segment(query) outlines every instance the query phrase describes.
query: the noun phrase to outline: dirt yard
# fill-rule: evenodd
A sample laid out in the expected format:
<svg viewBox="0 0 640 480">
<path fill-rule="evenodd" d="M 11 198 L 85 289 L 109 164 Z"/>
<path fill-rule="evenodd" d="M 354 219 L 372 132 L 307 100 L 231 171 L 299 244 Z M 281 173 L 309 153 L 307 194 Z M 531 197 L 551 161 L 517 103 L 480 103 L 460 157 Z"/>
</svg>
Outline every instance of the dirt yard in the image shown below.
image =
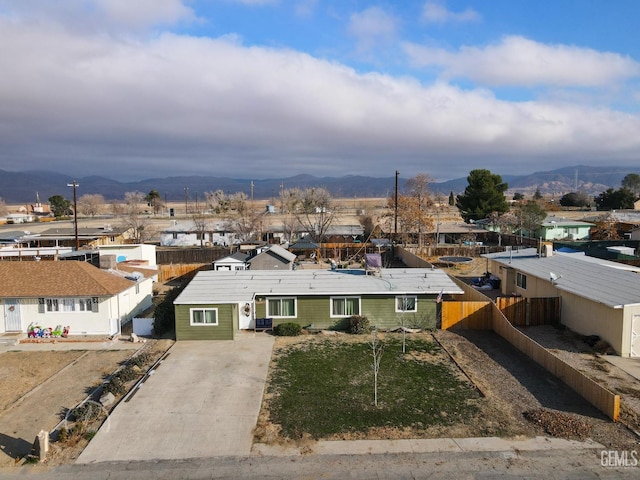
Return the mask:
<svg viewBox="0 0 640 480">
<path fill-rule="evenodd" d="M 30 451 L 35 437 L 40 430 L 51 431 L 64 417 L 65 413 L 87 397 L 92 390 L 101 384 L 104 378 L 117 370 L 119 366 L 134 354 L 137 350 L 82 350 L 82 344 L 78 343 L 78 350 L 62 351 L 7 351 L 0 354 L 0 467 L 6 467 L 15 464 Z M 66 452 L 52 444 L 52 459 L 47 463 L 52 464 L 73 459 L 82 450 Z M 152 341 L 139 345 L 158 356 L 169 347 L 172 342 L 162 341 Z M 61 458 L 56 460 L 55 453 Z"/>
<path fill-rule="evenodd" d="M 472 437 L 493 436 L 508 438 L 543 435 L 582 440 L 591 439 L 613 449 L 634 449 L 639 439 L 623 425 L 611 422 L 566 385 L 529 359 L 493 332 L 463 331 L 458 332 L 438 331 L 431 334 L 418 334 L 431 336 L 442 346 L 446 361 L 451 363 L 479 389 L 483 396 L 478 404 L 480 408 L 476 417 L 463 423 L 420 431 L 394 429 L 376 430 L 373 438 L 393 439 L 404 438 Z M 259 440 L 271 443 L 288 443 L 291 441 L 278 435 L 279 427 L 269 422 L 269 397 L 264 402 L 257 429 Z M 297 342 L 305 341 L 299 337 L 289 338 L 277 337 L 271 366 L 282 350 Z M 304 452 L 313 452 L 313 442 L 306 437 L 299 442 Z M 354 438 L 363 438 L 359 433 Z"/>
</svg>

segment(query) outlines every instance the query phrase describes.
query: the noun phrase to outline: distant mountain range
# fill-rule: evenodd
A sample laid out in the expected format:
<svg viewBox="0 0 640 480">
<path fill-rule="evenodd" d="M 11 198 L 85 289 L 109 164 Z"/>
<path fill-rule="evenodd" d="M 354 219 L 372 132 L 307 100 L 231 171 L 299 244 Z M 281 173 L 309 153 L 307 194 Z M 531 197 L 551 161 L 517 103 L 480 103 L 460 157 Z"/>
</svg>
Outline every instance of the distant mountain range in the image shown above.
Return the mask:
<svg viewBox="0 0 640 480">
<path fill-rule="evenodd" d="M 131 182 L 121 182 L 98 176 L 75 178 L 62 173 L 41 171 L 13 172 L 0 170 L 0 197 L 7 203 L 34 203 L 37 193 L 43 203 L 52 195 L 61 195 L 67 198 L 72 198 L 72 191 L 66 185 L 76 180 L 79 185 L 77 195 L 101 194 L 108 200 L 123 199 L 125 192 L 138 191 L 146 193 L 155 188 L 167 201 L 182 201 L 186 194 L 191 202 L 204 197 L 204 193 L 220 189 L 229 193 L 242 191 L 250 196 L 252 180 L 199 176 L 183 176 L 147 179 Z M 508 183 L 510 192 L 519 192 L 532 195 L 538 188 L 543 195 L 560 196 L 571 191 L 580 190 L 594 196 L 609 188 L 619 188 L 622 180 L 629 173 L 638 173 L 622 167 L 601 167 L 573 166 L 551 171 L 520 175 L 502 175 L 503 180 Z M 253 180 L 253 194 L 256 199 L 277 198 L 281 188 L 302 188 L 318 186 L 328 189 L 334 197 L 384 197 L 394 194 L 395 177 L 377 178 L 364 176 L 318 177 L 307 175 L 298 175 L 289 178 Z M 431 185 L 433 191 L 448 196 L 450 192 L 462 193 L 467 185 L 467 178 L 460 178 Z M 399 190 L 403 189 L 407 179 L 399 179 Z"/>
</svg>

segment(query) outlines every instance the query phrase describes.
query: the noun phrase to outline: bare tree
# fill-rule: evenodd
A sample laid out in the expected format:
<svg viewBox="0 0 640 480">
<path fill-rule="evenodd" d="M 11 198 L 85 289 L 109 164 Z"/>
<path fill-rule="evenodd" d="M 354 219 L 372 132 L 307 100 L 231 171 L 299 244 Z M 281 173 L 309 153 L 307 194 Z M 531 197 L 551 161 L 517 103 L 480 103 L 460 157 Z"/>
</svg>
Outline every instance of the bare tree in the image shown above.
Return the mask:
<svg viewBox="0 0 640 480">
<path fill-rule="evenodd" d="M 140 215 L 140 205 L 144 203 L 145 195 L 140 192 L 125 192 L 125 205 L 121 220 L 122 224 L 133 243 L 143 243 L 151 239 L 155 232 L 148 217 Z"/>
<path fill-rule="evenodd" d="M 397 212 L 399 231 L 405 244 L 411 235 L 416 234 L 419 246 L 422 246 L 424 232 L 432 229 L 434 224 L 432 212 L 434 203 L 430 194 L 429 186 L 432 181 L 431 177 L 425 174 L 419 174 L 406 182 L 407 190 L 406 194 L 399 194 L 396 206 L 395 197 L 390 197 L 387 202 L 387 214 L 386 212 L 387 224 L 391 221 L 395 221 L 395 213 Z"/>
<path fill-rule="evenodd" d="M 204 245 L 204 239 L 206 232 L 210 229 L 210 225 L 205 214 L 202 212 L 196 212 L 192 215 L 192 219 L 196 233 L 197 237 L 200 241 L 201 249 Z"/>
<path fill-rule="evenodd" d="M 137 214 L 141 213 L 141 205 L 146 204 L 145 195 L 138 191 L 133 192 L 125 192 L 124 197 L 127 213 L 135 212 Z"/>
<path fill-rule="evenodd" d="M 226 194 L 221 190 L 217 190 L 213 192 L 206 192 L 205 196 L 208 207 L 215 213 L 221 216 L 225 221 L 227 228 L 234 233 L 240 241 L 247 241 L 257 234 L 260 229 L 262 216 L 253 206 L 244 192 L 237 192 L 233 194 Z"/>
<path fill-rule="evenodd" d="M 252 237 L 260 235 L 261 225 L 262 214 L 255 209 L 244 192 L 238 192 L 228 197 L 230 213 L 228 222 L 230 227 L 240 241 L 249 241 Z"/>
<path fill-rule="evenodd" d="M 377 408 L 378 404 L 378 374 L 380 366 L 380 363 L 384 349 L 384 344 L 379 340 L 376 327 L 372 329 L 371 335 L 372 335 L 370 344 L 372 349 L 373 364 L 372 364 L 374 376 L 374 404 Z"/>
<path fill-rule="evenodd" d="M 8 213 L 8 208 L 6 204 L 2 198 L 0 198 L 0 216 L 6 216 Z"/>
<path fill-rule="evenodd" d="M 591 229 L 590 236 L 592 240 L 617 240 L 622 239 L 617 228 L 617 221 L 611 213 L 611 211 L 598 217 L 595 222 L 595 226 Z"/>
<path fill-rule="evenodd" d="M 295 213 L 297 209 L 300 199 L 300 190 L 295 188 L 293 189 L 287 189 L 281 190 L 279 197 L 280 205 L 280 211 L 283 224 L 283 228 L 287 242 L 291 242 L 298 225 Z"/>
<path fill-rule="evenodd" d="M 205 192 L 204 195 L 208 206 L 213 212 L 217 214 L 226 215 L 231 208 L 231 201 L 228 195 L 224 193 L 224 191 L 220 189 L 212 192 Z"/>
<path fill-rule="evenodd" d="M 80 213 L 86 216 L 90 216 L 92 217 L 100 213 L 102 209 L 105 204 L 105 199 L 102 195 L 98 194 L 86 194 L 81 196 L 78 200 L 78 208 Z"/>
<path fill-rule="evenodd" d="M 328 230 L 335 219 L 337 207 L 334 203 L 330 194 L 325 188 L 313 187 L 306 189 L 297 191 L 298 196 L 296 206 L 294 213 L 296 220 L 303 230 L 307 231 L 314 242 L 322 242 L 325 238 Z"/>
</svg>

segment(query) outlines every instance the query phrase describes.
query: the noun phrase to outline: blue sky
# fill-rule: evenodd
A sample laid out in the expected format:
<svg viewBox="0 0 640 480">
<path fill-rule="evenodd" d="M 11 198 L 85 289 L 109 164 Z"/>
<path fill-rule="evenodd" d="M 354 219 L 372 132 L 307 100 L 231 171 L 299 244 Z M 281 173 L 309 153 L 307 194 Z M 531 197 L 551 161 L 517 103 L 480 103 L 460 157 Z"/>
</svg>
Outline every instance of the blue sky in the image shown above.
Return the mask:
<svg viewBox="0 0 640 480">
<path fill-rule="evenodd" d="M 80 175 L 101 175 L 121 180 L 199 174 L 245 178 L 275 178 L 307 173 L 319 176 L 366 175 L 391 177 L 396 169 L 405 177 L 426 172 L 439 181 L 466 176 L 473 168 L 486 168 L 501 174 L 527 173 L 573 165 L 617 165 L 640 171 L 640 42 L 637 34 L 640 5 L 637 1 L 451 0 L 447 1 L 279 0 L 0 0 L 0 170 L 45 169 Z"/>
</svg>

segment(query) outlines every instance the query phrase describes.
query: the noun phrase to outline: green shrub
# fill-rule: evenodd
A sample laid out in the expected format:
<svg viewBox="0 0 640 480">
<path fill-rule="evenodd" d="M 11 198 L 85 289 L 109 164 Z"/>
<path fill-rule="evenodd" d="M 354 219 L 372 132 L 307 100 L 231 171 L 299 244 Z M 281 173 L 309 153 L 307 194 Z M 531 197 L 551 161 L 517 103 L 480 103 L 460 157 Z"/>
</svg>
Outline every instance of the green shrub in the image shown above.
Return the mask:
<svg viewBox="0 0 640 480">
<path fill-rule="evenodd" d="M 350 317 L 349 318 L 349 332 L 352 334 L 365 334 L 371 331 L 370 323 L 367 317 L 359 315 L 355 315 Z"/>
<path fill-rule="evenodd" d="M 275 335 L 280 336 L 296 336 L 300 335 L 301 331 L 301 326 L 296 323 L 281 323 L 283 324 L 276 325 L 273 330 Z"/>
<path fill-rule="evenodd" d="M 160 336 L 175 329 L 175 311 L 173 302 L 183 290 L 186 285 L 182 285 L 182 286 L 174 288 L 166 294 L 165 298 L 155 307 L 153 329 L 155 335 Z"/>
</svg>

